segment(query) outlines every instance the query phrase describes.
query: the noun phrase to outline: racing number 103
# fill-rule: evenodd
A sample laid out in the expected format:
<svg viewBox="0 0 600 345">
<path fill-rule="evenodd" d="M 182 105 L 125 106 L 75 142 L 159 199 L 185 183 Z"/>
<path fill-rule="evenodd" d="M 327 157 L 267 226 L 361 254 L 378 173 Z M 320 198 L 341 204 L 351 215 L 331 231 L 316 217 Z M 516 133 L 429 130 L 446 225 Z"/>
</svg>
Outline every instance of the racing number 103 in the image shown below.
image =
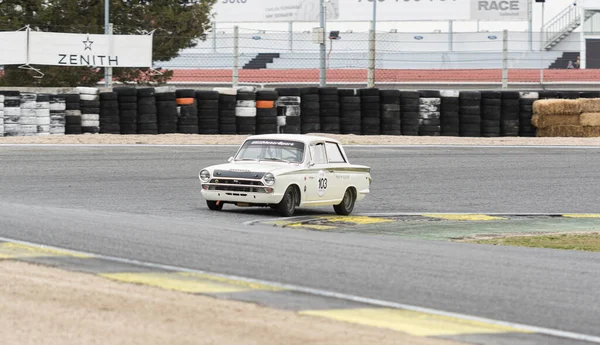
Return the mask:
<svg viewBox="0 0 600 345">
<path fill-rule="evenodd" d="M 327 189 L 327 178 L 320 178 L 318 179 L 319 189 L 323 190 L 326 189 Z"/>
</svg>

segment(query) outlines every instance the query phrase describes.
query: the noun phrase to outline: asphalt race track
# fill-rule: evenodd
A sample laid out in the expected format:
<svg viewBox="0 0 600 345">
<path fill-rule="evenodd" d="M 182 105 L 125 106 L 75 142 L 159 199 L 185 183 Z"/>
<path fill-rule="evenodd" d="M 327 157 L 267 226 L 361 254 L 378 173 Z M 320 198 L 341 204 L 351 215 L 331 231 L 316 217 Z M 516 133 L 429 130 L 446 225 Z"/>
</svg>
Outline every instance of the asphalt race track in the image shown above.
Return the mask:
<svg viewBox="0 0 600 345">
<path fill-rule="evenodd" d="M 244 225 L 246 221 L 276 217 L 269 209 L 226 206 L 222 212 L 209 212 L 201 196 L 197 173 L 204 166 L 223 162 L 235 152 L 235 147 L 0 146 L 0 237 L 45 244 L 106 255 L 280 282 L 388 301 L 596 336 L 600 336 L 596 306 L 600 301 L 600 254 L 400 239 L 388 236 L 331 233 Z M 351 162 L 372 166 L 372 195 L 356 206 L 355 214 L 395 212 L 598 213 L 600 148 L 346 147 Z M 334 213 L 331 208 L 300 210 L 299 215 Z"/>
</svg>

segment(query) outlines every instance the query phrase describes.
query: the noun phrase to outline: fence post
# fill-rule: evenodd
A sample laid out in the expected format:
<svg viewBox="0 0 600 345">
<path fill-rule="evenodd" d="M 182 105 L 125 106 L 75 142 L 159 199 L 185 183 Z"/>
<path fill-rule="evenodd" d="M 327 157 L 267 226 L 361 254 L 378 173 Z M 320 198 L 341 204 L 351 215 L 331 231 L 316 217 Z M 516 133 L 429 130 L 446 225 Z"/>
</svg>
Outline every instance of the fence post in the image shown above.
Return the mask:
<svg viewBox="0 0 600 345">
<path fill-rule="evenodd" d="M 289 22 L 288 25 L 289 43 L 289 48 L 290 52 L 293 52 L 293 22 Z"/>
<path fill-rule="evenodd" d="M 213 21 L 211 26 L 212 28 L 212 40 L 213 52 L 217 53 L 217 23 Z"/>
<path fill-rule="evenodd" d="M 239 28 L 236 24 L 236 26 L 234 26 L 233 45 L 233 87 L 237 87 L 238 85 L 238 79 L 239 57 Z"/>
<path fill-rule="evenodd" d="M 373 0 L 372 18 L 370 34 L 369 41 L 369 60 L 367 88 L 373 88 L 375 85 L 375 74 L 376 52 L 376 5 L 378 0 Z"/>
<path fill-rule="evenodd" d="M 449 30 L 448 37 L 448 49 L 449 51 L 453 51 L 453 22 L 451 19 L 448 23 L 448 32 Z"/>
<path fill-rule="evenodd" d="M 320 72 L 319 85 L 323 88 L 326 84 L 326 48 L 325 31 L 326 27 L 325 18 L 326 18 L 325 11 L 326 10 L 324 0 L 319 0 L 320 12 L 320 29 L 322 30 L 321 34 L 320 45 Z"/>
<path fill-rule="evenodd" d="M 111 87 L 113 83 L 112 79 L 113 75 L 113 71 L 112 67 L 105 67 L 105 87 Z M 107 33 L 108 35 L 112 35 L 113 33 L 113 23 L 109 23 Z"/>
<path fill-rule="evenodd" d="M 508 30 L 504 29 L 503 32 L 503 49 L 502 56 L 503 54 L 502 67 L 502 89 L 506 89 L 508 85 Z"/>
</svg>

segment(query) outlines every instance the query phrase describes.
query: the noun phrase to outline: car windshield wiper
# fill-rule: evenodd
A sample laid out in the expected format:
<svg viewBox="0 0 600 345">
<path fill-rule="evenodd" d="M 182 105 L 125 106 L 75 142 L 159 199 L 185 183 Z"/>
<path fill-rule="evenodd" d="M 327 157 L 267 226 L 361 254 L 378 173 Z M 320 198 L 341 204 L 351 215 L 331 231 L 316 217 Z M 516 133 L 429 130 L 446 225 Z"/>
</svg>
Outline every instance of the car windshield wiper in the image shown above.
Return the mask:
<svg viewBox="0 0 600 345">
<path fill-rule="evenodd" d="M 290 163 L 289 161 L 281 158 L 275 157 L 271 157 L 269 158 L 263 158 L 262 160 L 279 161 L 283 162 Z"/>
<path fill-rule="evenodd" d="M 236 159 L 236 161 L 257 161 L 260 159 L 252 158 L 239 158 L 241 159 Z"/>
</svg>

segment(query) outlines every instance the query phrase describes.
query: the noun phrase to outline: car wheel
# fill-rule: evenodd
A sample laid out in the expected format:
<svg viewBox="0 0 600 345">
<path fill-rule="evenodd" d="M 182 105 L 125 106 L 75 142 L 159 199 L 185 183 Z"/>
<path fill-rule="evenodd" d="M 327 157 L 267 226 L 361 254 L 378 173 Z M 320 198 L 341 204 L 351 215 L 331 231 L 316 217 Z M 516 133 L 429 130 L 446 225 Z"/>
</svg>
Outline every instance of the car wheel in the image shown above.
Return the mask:
<svg viewBox="0 0 600 345">
<path fill-rule="evenodd" d="M 224 204 L 222 203 L 217 204 L 217 202 L 215 201 L 206 201 L 207 205 L 209 209 L 214 211 L 218 211 L 222 210 Z"/>
<path fill-rule="evenodd" d="M 296 196 L 295 187 L 291 186 L 287 188 L 281 201 L 277 206 L 277 210 L 282 216 L 287 217 L 293 216 L 295 212 L 296 204 Z"/>
<path fill-rule="evenodd" d="M 352 189 L 348 188 L 345 192 L 344 197 L 339 205 L 334 205 L 334 209 L 337 215 L 349 215 L 353 210 L 355 203 L 356 199 L 354 195 L 354 193 Z"/>
</svg>

